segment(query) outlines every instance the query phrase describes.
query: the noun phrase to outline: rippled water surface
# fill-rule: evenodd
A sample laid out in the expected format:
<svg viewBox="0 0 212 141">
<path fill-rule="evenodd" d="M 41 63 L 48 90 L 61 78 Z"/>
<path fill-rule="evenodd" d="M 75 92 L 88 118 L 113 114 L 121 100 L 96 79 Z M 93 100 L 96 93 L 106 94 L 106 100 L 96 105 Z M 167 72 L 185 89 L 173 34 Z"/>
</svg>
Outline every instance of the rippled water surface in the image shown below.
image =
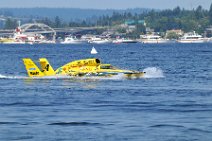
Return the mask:
<svg viewBox="0 0 212 141">
<path fill-rule="evenodd" d="M 142 44 L 94 45 L 99 54 L 91 55 L 90 51 L 93 45 L 2 45 L 0 44 L 0 135 L 0 140 L 4 141 L 13 140 L 41 141 L 76 140 L 90 140 L 101 141 L 105 140 L 116 141 L 120 140 L 153 141 L 189 141 L 193 140 L 212 141 L 212 44 L 158 44 L 152 45 Z M 108 79 L 102 78 L 57 78 L 57 77 L 38 79 L 28 79 L 21 59 L 27 57 L 37 60 L 42 57 L 46 57 L 55 69 L 73 60 L 94 57 L 101 59 L 103 63 L 109 63 L 124 69 L 147 71 L 145 78 L 128 80 L 120 76 Z"/>
</svg>

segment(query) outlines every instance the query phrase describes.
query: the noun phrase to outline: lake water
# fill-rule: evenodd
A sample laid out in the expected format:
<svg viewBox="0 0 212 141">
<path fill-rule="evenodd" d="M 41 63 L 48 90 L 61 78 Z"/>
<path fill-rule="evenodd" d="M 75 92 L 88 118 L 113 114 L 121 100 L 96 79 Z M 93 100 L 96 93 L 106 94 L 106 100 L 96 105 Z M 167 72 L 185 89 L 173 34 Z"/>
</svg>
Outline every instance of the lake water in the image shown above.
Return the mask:
<svg viewBox="0 0 212 141">
<path fill-rule="evenodd" d="M 103 141 L 122 141 L 126 140 L 131 141 L 212 141 L 212 44 L 120 44 L 94 45 L 99 54 L 91 55 L 90 52 L 93 45 L 89 44 L 81 45 L 0 45 L 0 140 L 5 141 L 13 140 L 40 141 L 82 140 Z M 109 79 L 99 78 L 59 78 L 55 77 L 40 79 L 28 79 L 22 59 L 28 57 L 37 60 L 42 57 L 46 57 L 55 69 L 73 60 L 94 57 L 101 59 L 103 63 L 109 63 L 120 68 L 147 72 L 145 78 L 128 80 L 118 76 Z"/>
</svg>

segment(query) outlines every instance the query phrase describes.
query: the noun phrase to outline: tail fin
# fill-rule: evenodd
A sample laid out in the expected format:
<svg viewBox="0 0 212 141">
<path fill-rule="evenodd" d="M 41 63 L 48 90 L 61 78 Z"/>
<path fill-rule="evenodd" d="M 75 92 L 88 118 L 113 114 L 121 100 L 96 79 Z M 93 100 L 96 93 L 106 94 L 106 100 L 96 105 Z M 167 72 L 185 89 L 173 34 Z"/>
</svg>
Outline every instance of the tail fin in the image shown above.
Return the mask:
<svg viewBox="0 0 212 141">
<path fill-rule="evenodd" d="M 44 75 L 46 76 L 50 76 L 55 75 L 55 72 L 51 65 L 49 63 L 47 59 L 45 58 L 40 58 L 39 61 L 41 66 L 41 70 Z"/>
<path fill-rule="evenodd" d="M 40 70 L 30 58 L 24 58 L 23 61 L 26 68 L 27 72 L 30 78 L 31 77 L 40 77 L 44 76 L 44 73 L 40 71 Z"/>
</svg>

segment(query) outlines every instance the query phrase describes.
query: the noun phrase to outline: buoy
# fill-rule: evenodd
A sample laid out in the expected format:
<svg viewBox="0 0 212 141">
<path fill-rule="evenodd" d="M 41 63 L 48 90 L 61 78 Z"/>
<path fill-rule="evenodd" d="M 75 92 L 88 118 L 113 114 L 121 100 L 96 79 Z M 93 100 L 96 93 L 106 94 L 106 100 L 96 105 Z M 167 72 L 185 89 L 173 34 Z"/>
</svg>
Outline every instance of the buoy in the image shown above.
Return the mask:
<svg viewBox="0 0 212 141">
<path fill-rule="evenodd" d="M 91 51 L 91 54 L 97 54 L 98 53 L 94 47 L 93 47 Z"/>
</svg>

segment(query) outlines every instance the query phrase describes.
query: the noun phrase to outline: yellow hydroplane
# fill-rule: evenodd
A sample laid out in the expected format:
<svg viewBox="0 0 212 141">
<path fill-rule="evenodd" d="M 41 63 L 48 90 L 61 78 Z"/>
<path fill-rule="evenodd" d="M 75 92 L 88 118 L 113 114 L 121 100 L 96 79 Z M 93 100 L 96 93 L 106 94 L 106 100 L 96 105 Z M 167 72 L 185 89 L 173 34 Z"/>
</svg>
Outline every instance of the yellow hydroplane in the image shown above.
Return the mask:
<svg viewBox="0 0 212 141">
<path fill-rule="evenodd" d="M 40 68 L 29 58 L 24 58 L 23 61 L 27 71 L 29 77 L 39 77 L 50 76 L 54 76 L 58 75 L 59 76 L 63 75 L 68 76 L 79 76 L 77 77 L 84 76 L 95 76 L 110 77 L 115 75 L 122 74 L 126 77 L 129 78 L 136 77 L 134 78 L 139 78 L 143 76 L 145 72 L 134 71 L 130 70 L 125 70 L 119 69 L 109 64 L 102 64 L 100 60 L 95 58 L 89 59 L 78 60 L 71 62 L 68 63 L 62 66 L 55 70 L 52 67 L 46 58 L 39 58 Z"/>
</svg>

